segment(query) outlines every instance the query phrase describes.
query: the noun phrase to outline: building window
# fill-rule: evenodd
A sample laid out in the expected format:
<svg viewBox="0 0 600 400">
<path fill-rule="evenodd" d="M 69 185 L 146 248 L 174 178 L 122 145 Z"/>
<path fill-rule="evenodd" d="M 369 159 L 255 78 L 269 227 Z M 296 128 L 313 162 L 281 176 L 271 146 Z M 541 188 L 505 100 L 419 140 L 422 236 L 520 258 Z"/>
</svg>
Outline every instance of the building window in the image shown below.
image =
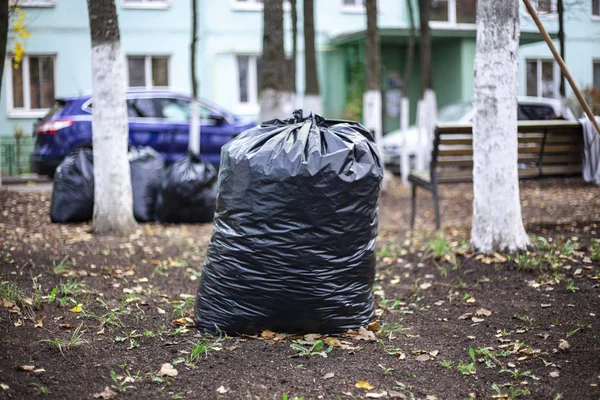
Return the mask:
<svg viewBox="0 0 600 400">
<path fill-rule="evenodd" d="M 44 56 L 24 55 L 20 63 L 17 68 L 7 68 L 7 82 L 9 82 L 9 107 L 11 112 L 17 113 L 26 112 L 43 113 L 48 109 L 53 106 L 55 98 L 55 56 Z M 11 57 L 7 64 L 12 66 L 14 61 Z"/>
<path fill-rule="evenodd" d="M 341 4 L 345 7 L 355 7 L 362 8 L 366 6 L 366 0 L 343 0 Z"/>
<path fill-rule="evenodd" d="M 55 0 L 10 0 L 10 5 L 14 6 L 23 7 L 54 7 L 56 2 Z"/>
<path fill-rule="evenodd" d="M 128 72 L 128 86 L 138 88 L 169 87 L 169 56 L 127 56 Z"/>
<path fill-rule="evenodd" d="M 431 15 L 430 20 L 434 22 L 439 22 L 453 24 L 475 24 L 476 20 L 476 8 L 477 0 L 431 0 Z"/>
<path fill-rule="evenodd" d="M 168 8 L 170 4 L 170 0 L 123 0 L 123 6 L 129 8 L 129 7 L 134 8 L 157 8 L 161 9 Z"/>
<path fill-rule="evenodd" d="M 249 105 L 258 104 L 259 91 L 261 86 L 262 63 L 262 57 L 254 55 L 237 55 L 238 73 L 238 103 L 241 105 Z M 284 66 L 284 76 L 290 76 L 293 64 L 291 59 L 286 58 Z M 293 91 L 292 87 L 293 83 L 290 79 L 286 80 L 284 90 Z"/>
<path fill-rule="evenodd" d="M 233 0 L 232 7 L 234 10 L 251 11 L 259 11 L 263 9 L 263 0 Z M 291 5 L 290 4 L 290 0 L 283 0 L 283 6 L 285 11 L 290 10 Z"/>
<path fill-rule="evenodd" d="M 258 104 L 258 91 L 260 86 L 260 82 L 262 67 L 262 61 L 260 57 L 247 55 L 237 55 L 238 73 L 238 102 L 241 104 Z"/>
<path fill-rule="evenodd" d="M 559 98 L 559 74 L 560 74 L 558 66 L 553 60 L 546 60 L 539 59 L 535 60 L 526 60 L 526 92 L 527 96 L 531 96 L 553 98 Z"/>
<path fill-rule="evenodd" d="M 545 14 L 552 13 L 557 11 L 557 1 L 555 0 L 537 0 L 536 3 L 536 8 L 537 12 L 541 14 Z"/>
<path fill-rule="evenodd" d="M 593 85 L 595 89 L 600 90 L 600 60 L 598 61 L 594 61 L 593 66 Z"/>
<path fill-rule="evenodd" d="M 592 16 L 595 17 L 600 17 L 600 0 L 592 0 Z"/>
</svg>

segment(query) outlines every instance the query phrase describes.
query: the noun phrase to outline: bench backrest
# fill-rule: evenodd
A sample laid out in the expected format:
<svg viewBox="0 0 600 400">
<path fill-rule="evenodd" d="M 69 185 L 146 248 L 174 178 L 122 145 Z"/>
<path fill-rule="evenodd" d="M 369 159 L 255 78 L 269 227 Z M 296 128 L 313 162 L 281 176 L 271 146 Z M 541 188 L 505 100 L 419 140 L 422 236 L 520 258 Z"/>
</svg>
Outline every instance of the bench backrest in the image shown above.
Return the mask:
<svg viewBox="0 0 600 400">
<path fill-rule="evenodd" d="M 518 123 L 518 169 L 520 178 L 531 178 L 540 176 L 571 175 L 581 173 L 584 147 L 582 125 L 578 122 L 550 120 L 552 121 L 522 121 Z M 430 168 L 432 181 L 443 182 L 459 182 L 472 180 L 473 157 L 472 136 L 472 124 L 443 124 L 439 123 L 436 128 L 434 139 L 431 164 Z"/>
</svg>

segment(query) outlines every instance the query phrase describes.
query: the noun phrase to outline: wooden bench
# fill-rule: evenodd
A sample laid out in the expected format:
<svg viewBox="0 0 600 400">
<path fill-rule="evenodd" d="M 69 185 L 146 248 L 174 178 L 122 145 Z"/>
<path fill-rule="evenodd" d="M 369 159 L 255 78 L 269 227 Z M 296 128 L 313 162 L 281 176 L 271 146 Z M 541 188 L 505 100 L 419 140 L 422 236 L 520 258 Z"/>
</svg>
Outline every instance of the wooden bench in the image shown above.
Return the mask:
<svg viewBox="0 0 600 400">
<path fill-rule="evenodd" d="M 522 121 L 518 123 L 518 170 L 519 178 L 534 178 L 544 176 L 552 176 L 581 174 L 584 148 L 582 125 L 578 122 L 553 120 L 549 121 Z M 435 131 L 430 169 L 422 171 L 414 171 L 407 177 L 412 186 L 411 209 L 411 230 L 415 223 L 417 186 L 433 193 L 436 230 L 440 228 L 440 220 L 438 184 L 443 183 L 465 182 L 472 181 L 473 155 L 471 124 L 438 124 Z"/>
</svg>

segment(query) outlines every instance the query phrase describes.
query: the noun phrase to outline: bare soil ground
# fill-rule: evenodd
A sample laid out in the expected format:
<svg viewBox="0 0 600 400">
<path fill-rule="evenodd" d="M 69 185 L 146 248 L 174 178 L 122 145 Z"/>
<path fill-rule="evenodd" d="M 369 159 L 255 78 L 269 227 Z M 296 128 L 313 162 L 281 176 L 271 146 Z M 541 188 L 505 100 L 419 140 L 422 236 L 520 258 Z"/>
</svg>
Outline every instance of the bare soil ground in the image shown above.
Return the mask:
<svg viewBox="0 0 600 400">
<path fill-rule="evenodd" d="M 472 194 L 470 183 L 441 186 L 443 234 L 432 233 L 431 197 L 420 191 L 418 233 L 408 237 L 409 193 L 397 180 L 381 201 L 376 286 L 378 321 L 363 330 L 335 338 L 312 335 L 301 337 L 266 331 L 254 336 L 200 336 L 192 325 L 193 302 L 212 225 L 143 225 L 129 238 L 91 236 L 88 224 L 57 225 L 49 223 L 49 192 L 0 192 L 0 398 L 21 399 L 43 398 L 70 399 L 100 398 L 271 399 L 405 398 L 410 399 L 600 399 L 600 189 L 573 178 L 521 181 L 523 216 L 536 249 L 516 256 L 472 254 L 468 244 Z"/>
</svg>

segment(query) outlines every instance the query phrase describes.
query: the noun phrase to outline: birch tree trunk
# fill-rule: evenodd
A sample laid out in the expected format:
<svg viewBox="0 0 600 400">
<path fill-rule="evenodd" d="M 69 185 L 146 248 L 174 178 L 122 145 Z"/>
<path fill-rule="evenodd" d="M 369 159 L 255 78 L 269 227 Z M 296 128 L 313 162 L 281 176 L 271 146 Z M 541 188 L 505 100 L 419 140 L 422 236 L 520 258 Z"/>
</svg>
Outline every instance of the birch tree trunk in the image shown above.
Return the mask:
<svg viewBox="0 0 600 400">
<path fill-rule="evenodd" d="M 420 52 L 422 79 L 421 86 L 422 91 L 420 100 L 417 106 L 417 126 L 419 129 L 419 139 L 420 147 L 416 157 L 416 167 L 421 170 L 425 169 L 430 160 L 434 129 L 437 122 L 437 102 L 435 92 L 433 88 L 431 54 L 431 31 L 429 25 L 431 4 L 431 0 L 419 0 L 420 42 Z M 402 171 L 403 176 L 406 174 Z"/>
<path fill-rule="evenodd" d="M 200 107 L 198 99 L 198 84 L 196 74 L 196 56 L 197 34 L 197 0 L 192 0 L 192 23 L 191 30 L 192 34 L 190 48 L 190 72 L 192 91 L 192 101 L 190 107 L 189 140 L 189 150 L 199 156 L 201 147 L 201 136 L 199 116 Z"/>
<path fill-rule="evenodd" d="M 367 23 L 366 40 L 365 46 L 366 52 L 366 59 L 365 63 L 366 75 L 366 90 L 363 100 L 363 117 L 366 128 L 374 132 L 375 139 L 379 153 L 383 155 L 382 140 L 382 107 L 381 84 L 380 47 L 380 37 L 377 22 L 377 0 L 366 0 Z"/>
<path fill-rule="evenodd" d="M 476 112 L 473 125 L 473 186 L 474 192 L 471 242 L 477 251 L 488 253 L 507 250 L 512 252 L 526 248 L 529 242 L 522 220 L 519 193 L 519 187 L 517 163 L 518 158 L 517 125 L 517 63 L 519 36 L 519 2 L 512 0 L 497 0 L 495 1 L 478 1 L 477 6 L 477 34 L 475 64 L 474 101 Z"/>
<path fill-rule="evenodd" d="M 322 115 L 322 102 L 320 94 L 316 61 L 315 39 L 314 22 L 314 0 L 304 0 L 303 7 L 304 38 L 305 72 L 305 84 L 304 109 L 307 113 L 311 112 L 315 114 Z"/>
<path fill-rule="evenodd" d="M 9 19 L 9 0 L 4 0 L 0 2 L 0 69 L 0 92 L 1 94 L 2 81 L 4 69 L 5 60 L 7 43 L 8 39 Z M 2 182 L 1 169 L 0 172 L 0 187 L 2 186 Z M 0 156 L 0 167 L 1 165 L 1 154 Z"/>
<path fill-rule="evenodd" d="M 264 0 L 263 23 L 263 68 L 261 77 L 260 98 L 260 113 L 259 117 L 260 121 L 265 121 L 277 118 L 282 118 L 286 117 L 285 112 L 286 98 L 284 82 L 284 67 L 285 59 L 283 25 L 283 4 L 282 0 Z"/>
<path fill-rule="evenodd" d="M 297 6 L 297 0 L 290 0 L 291 11 L 292 27 L 292 64 L 291 68 L 292 82 L 291 89 L 294 94 L 297 92 L 297 86 L 296 82 L 297 76 L 297 43 L 298 29 Z"/>
<path fill-rule="evenodd" d="M 93 100 L 92 125 L 93 135 L 94 175 L 95 184 L 93 225 L 95 232 L 101 234 L 125 234 L 131 231 L 136 225 L 133 214 L 131 177 L 127 154 L 128 140 L 128 123 L 125 96 L 125 78 L 124 63 L 121 51 L 118 21 L 114 0 L 88 0 L 88 7 L 92 46 L 92 78 Z"/>
</svg>

